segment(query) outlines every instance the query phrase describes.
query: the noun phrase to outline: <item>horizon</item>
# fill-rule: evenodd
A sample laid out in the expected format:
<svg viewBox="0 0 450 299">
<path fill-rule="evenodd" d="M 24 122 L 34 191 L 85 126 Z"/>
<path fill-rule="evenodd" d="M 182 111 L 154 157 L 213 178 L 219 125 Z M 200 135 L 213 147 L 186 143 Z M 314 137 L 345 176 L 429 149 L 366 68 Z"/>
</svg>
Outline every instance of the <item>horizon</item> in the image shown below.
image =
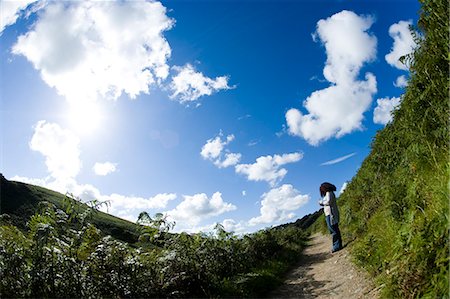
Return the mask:
<svg viewBox="0 0 450 299">
<path fill-rule="evenodd" d="M 140 212 L 163 213 L 176 223 L 175 232 L 211 231 L 218 222 L 228 231 L 245 233 L 293 221 L 318 210 L 319 186 L 324 180 L 333 183 L 341 194 L 370 151 L 370 141 L 391 119 L 391 111 L 400 104 L 409 73 L 408 67 L 399 62 L 399 58 L 412 52 L 415 44 L 408 27 L 417 23 L 420 6 L 418 1 L 296 1 L 281 2 L 238 1 L 226 2 L 194 1 L 50 2 L 29 0 L 20 2 L 1 2 L 3 19 L 0 29 L 1 50 L 1 171 L 7 179 L 39 185 L 63 193 L 69 192 L 86 201 L 94 199 L 111 201 L 110 214 L 135 222 Z"/>
</svg>

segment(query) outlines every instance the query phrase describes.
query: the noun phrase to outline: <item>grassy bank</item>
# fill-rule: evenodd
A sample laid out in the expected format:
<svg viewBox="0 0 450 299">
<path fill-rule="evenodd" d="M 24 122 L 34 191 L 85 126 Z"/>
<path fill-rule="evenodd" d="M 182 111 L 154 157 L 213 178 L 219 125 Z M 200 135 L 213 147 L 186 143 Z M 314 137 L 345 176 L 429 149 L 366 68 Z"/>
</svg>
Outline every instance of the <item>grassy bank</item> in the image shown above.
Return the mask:
<svg viewBox="0 0 450 299">
<path fill-rule="evenodd" d="M 449 294 L 449 138 L 449 34 L 448 1 L 423 0 L 420 19 L 416 28 L 415 35 L 418 47 L 412 55 L 403 59 L 411 65 L 411 75 L 400 106 L 394 113 L 394 120 L 376 134 L 371 146 L 371 152 L 339 200 L 342 215 L 341 226 L 346 240 L 353 240 L 352 251 L 357 263 L 369 271 L 383 287 L 383 296 L 387 298 L 448 298 Z"/>
</svg>

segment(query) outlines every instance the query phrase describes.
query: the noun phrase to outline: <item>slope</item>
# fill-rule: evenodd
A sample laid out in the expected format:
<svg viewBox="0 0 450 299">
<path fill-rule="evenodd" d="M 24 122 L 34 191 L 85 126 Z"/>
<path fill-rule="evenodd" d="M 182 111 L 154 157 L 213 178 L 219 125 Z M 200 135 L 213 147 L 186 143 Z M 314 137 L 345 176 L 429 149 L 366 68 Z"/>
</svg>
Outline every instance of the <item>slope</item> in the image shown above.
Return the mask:
<svg viewBox="0 0 450 299">
<path fill-rule="evenodd" d="M 372 274 L 383 287 L 382 295 L 388 298 L 410 298 L 415 297 L 448 298 L 449 292 L 448 270 L 449 266 L 449 223 L 448 219 L 449 205 L 449 117 L 450 113 L 448 97 L 449 91 L 449 36 L 448 1 L 438 0 L 422 0 L 422 11 L 415 36 L 418 46 L 413 54 L 401 59 L 410 65 L 411 76 L 400 106 L 394 113 L 394 120 L 378 132 L 371 145 L 371 152 L 340 198 L 339 203 L 341 207 L 341 228 L 344 233 L 344 240 L 356 240 L 351 249 L 356 261 Z"/>
<path fill-rule="evenodd" d="M 50 202 L 63 209 L 66 195 L 44 188 L 19 182 L 9 181 L 0 174 L 0 214 L 8 214 L 11 218 L 12 223 L 20 229 L 25 229 L 27 221 L 38 211 L 38 207 L 40 202 L 46 201 Z M 115 238 L 130 243 L 136 242 L 138 238 L 138 227 L 133 223 L 100 211 L 97 211 L 92 223 L 101 230 L 104 234 L 113 236 Z M 87 205 L 80 202 L 78 203 L 80 210 L 88 208 Z"/>
</svg>

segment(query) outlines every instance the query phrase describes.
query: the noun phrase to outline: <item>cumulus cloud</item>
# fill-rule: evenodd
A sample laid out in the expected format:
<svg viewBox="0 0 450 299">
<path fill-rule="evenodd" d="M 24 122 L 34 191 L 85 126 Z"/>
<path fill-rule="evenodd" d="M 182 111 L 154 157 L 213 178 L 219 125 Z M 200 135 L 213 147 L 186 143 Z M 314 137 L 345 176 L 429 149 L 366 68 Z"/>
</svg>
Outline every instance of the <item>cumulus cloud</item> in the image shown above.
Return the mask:
<svg viewBox="0 0 450 299">
<path fill-rule="evenodd" d="M 43 187 L 47 187 L 47 180 L 49 179 L 30 178 L 22 176 L 16 175 L 12 177 L 8 180 L 22 182 L 28 184 L 35 185 Z"/>
<path fill-rule="evenodd" d="M 247 229 L 247 225 L 245 222 L 239 221 L 239 222 L 233 219 L 224 219 L 220 224 L 223 226 L 225 231 L 229 232 L 240 233 L 245 232 L 243 231 Z"/>
<path fill-rule="evenodd" d="M 408 84 L 408 83 L 407 79 L 405 75 L 400 75 L 402 76 L 397 77 L 396 81 L 394 82 L 394 86 L 396 87 L 403 88 L 407 86 Z"/>
<path fill-rule="evenodd" d="M 32 3 L 36 2 L 38 0 L 2 0 L 0 3 L 0 9 L 1 13 L 0 22 L 0 36 L 6 27 L 11 25 L 15 23 L 18 18 L 22 15 L 24 10 Z"/>
<path fill-rule="evenodd" d="M 233 219 L 225 219 L 221 222 L 209 223 L 210 224 L 202 225 L 196 225 L 179 231 L 184 231 L 190 233 L 198 233 L 202 232 L 203 233 L 214 234 L 217 224 L 219 224 L 223 226 L 225 231 L 240 234 L 248 233 L 248 231 L 247 231 L 249 227 L 247 222 L 241 221 L 237 221 Z M 174 231 L 178 231 L 176 226 Z"/>
<path fill-rule="evenodd" d="M 399 59 L 403 56 L 409 54 L 413 52 L 416 46 L 416 44 L 409 28 L 412 24 L 411 20 L 407 21 L 400 21 L 390 26 L 389 30 L 389 34 L 394 40 L 391 52 L 386 55 L 385 56 L 386 61 L 392 66 L 398 69 L 403 70 L 408 70 L 409 66 L 402 63 Z"/>
<path fill-rule="evenodd" d="M 235 166 L 235 172 L 241 174 L 246 175 L 248 180 L 257 181 L 267 181 L 271 186 L 275 186 L 278 182 L 282 180 L 287 173 L 287 170 L 280 167 L 283 165 L 300 161 L 303 157 L 302 153 L 297 152 L 288 154 L 269 156 L 271 155 L 258 157 L 255 163 L 251 164 L 239 164 Z"/>
<path fill-rule="evenodd" d="M 273 189 L 268 192 L 263 194 L 261 203 L 260 216 L 249 219 L 249 225 L 267 224 L 292 219 L 296 215 L 292 212 L 309 202 L 309 195 L 303 195 L 290 184 L 285 184 L 280 187 Z"/>
<path fill-rule="evenodd" d="M 46 165 L 51 176 L 56 179 L 66 179 L 74 177 L 78 174 L 81 168 L 80 151 L 79 145 L 80 141 L 78 137 L 68 130 L 63 129 L 57 124 L 44 121 L 39 121 L 34 128 L 34 133 L 29 144 L 30 148 L 34 151 L 40 152 L 45 158 Z"/>
<path fill-rule="evenodd" d="M 235 165 L 240 161 L 241 157 L 241 153 L 235 153 L 225 152 L 225 146 L 235 139 L 233 134 L 228 135 L 225 139 L 222 140 L 223 133 L 219 133 L 219 135 L 214 138 L 209 139 L 202 148 L 200 153 L 202 157 L 206 160 L 210 160 L 219 168 L 224 168 Z"/>
<path fill-rule="evenodd" d="M 200 72 L 197 72 L 191 64 L 187 64 L 182 67 L 176 66 L 172 68 L 178 73 L 172 77 L 172 81 L 169 86 L 169 88 L 172 92 L 170 97 L 179 101 L 182 103 L 195 101 L 202 96 L 209 95 L 220 90 L 229 89 L 234 88 L 228 85 L 229 78 L 226 76 L 222 76 L 212 79 L 205 76 Z"/>
<path fill-rule="evenodd" d="M 144 211 L 153 210 L 157 211 L 166 208 L 169 202 L 176 199 L 177 195 L 173 193 L 163 193 L 150 197 L 129 196 L 113 193 L 109 195 L 102 194 L 100 190 L 94 186 L 89 184 L 81 184 L 76 181 L 75 178 L 55 179 L 50 177 L 43 179 L 36 179 L 19 176 L 15 176 L 9 179 L 14 181 L 18 181 L 40 186 L 57 191 L 63 194 L 69 193 L 85 202 L 96 200 L 103 202 L 107 202 L 109 206 L 101 206 L 101 210 L 130 221 L 136 221 L 140 212 Z"/>
<path fill-rule="evenodd" d="M 380 124 L 384 125 L 390 122 L 393 118 L 392 113 L 396 107 L 400 104 L 401 100 L 399 97 L 394 97 L 390 98 L 386 97 L 387 98 L 383 98 L 377 99 L 377 106 L 374 111 L 373 119 L 374 123 Z"/>
<path fill-rule="evenodd" d="M 143 211 L 158 209 L 162 209 L 166 208 L 169 202 L 175 200 L 177 197 L 177 195 L 173 193 L 164 193 L 158 194 L 152 197 L 143 198 L 145 197 L 127 196 L 114 193 L 110 195 L 105 195 L 101 196 L 101 200 L 110 202 L 110 212 L 118 216 L 132 215 L 136 216 L 136 220 L 139 213 Z"/>
<path fill-rule="evenodd" d="M 214 138 L 208 139 L 206 143 L 202 148 L 201 152 L 201 156 L 205 159 L 214 159 L 218 158 L 221 154 L 224 148 L 224 146 L 231 142 L 235 138 L 233 134 L 227 136 L 225 140 L 222 140 L 221 135 L 222 137 L 222 133 L 218 134 L 220 135 Z"/>
<path fill-rule="evenodd" d="M 403 56 L 413 53 L 417 45 L 410 30 L 410 26 L 412 25 L 412 20 L 407 21 L 400 21 L 390 26 L 389 30 L 389 34 L 394 40 L 391 52 L 386 55 L 385 56 L 386 61 L 392 66 L 398 69 L 407 71 L 409 69 L 409 65 L 405 64 L 407 60 L 403 63 L 399 60 Z M 392 121 L 392 111 L 400 104 L 401 100 L 399 97 L 393 97 L 391 98 L 387 97 L 385 98 L 381 98 L 377 100 L 377 106 L 374 111 L 373 120 L 374 123 L 385 125 L 391 121 Z M 405 75 L 400 75 L 394 83 L 394 86 L 401 88 L 407 87 L 408 82 Z"/>
<path fill-rule="evenodd" d="M 325 79 L 331 83 L 330 87 L 314 92 L 304 101 L 303 105 L 309 113 L 305 114 L 294 108 L 287 111 L 286 116 L 288 131 L 291 135 L 302 137 L 311 145 L 317 145 L 321 142 L 333 137 L 338 138 L 355 130 L 362 129 L 363 114 L 370 106 L 373 94 L 377 91 L 375 75 L 367 73 L 364 80 L 357 80 L 359 73 L 364 64 L 375 59 L 377 38 L 367 32 L 373 23 L 373 19 L 369 16 L 359 16 L 352 12 L 344 10 L 324 20 L 320 20 L 317 24 L 317 30 L 313 36 L 315 40 L 320 40 L 325 47 L 327 59 L 323 72 Z"/>
<path fill-rule="evenodd" d="M 186 195 L 184 196 L 184 200 L 174 209 L 166 212 L 169 218 L 174 220 L 181 225 L 197 225 L 201 221 L 207 218 L 219 215 L 236 209 L 236 206 L 230 203 L 226 203 L 222 198 L 222 194 L 219 192 L 215 192 L 210 199 L 205 193 L 201 193 L 190 196 Z"/>
<path fill-rule="evenodd" d="M 12 50 L 14 54 L 25 56 L 40 73 L 43 80 L 71 102 L 95 100 L 99 96 L 116 100 L 121 94 L 125 93 L 134 99 L 139 93 L 149 93 L 149 86 L 167 77 L 170 71 L 166 62 L 172 51 L 162 33 L 173 26 L 174 21 L 166 16 L 166 9 L 160 2 L 132 1 L 71 1 L 67 2 L 51 2 L 42 10 L 31 31 L 19 37 Z"/>
<path fill-rule="evenodd" d="M 241 154 L 239 153 L 226 153 L 225 156 L 224 160 L 218 160 L 214 161 L 214 164 L 219 168 L 225 168 L 227 167 L 236 165 L 240 161 L 241 157 Z"/>
<path fill-rule="evenodd" d="M 347 155 L 328 161 L 325 162 L 320 164 L 322 166 L 331 165 L 339 163 L 355 155 L 357 153 L 352 153 Z"/>
<path fill-rule="evenodd" d="M 96 175 L 103 176 L 105 176 L 116 171 L 116 167 L 117 165 L 116 163 L 106 162 L 102 163 L 96 162 L 93 168 L 94 171 Z"/>
<path fill-rule="evenodd" d="M 344 192 L 348 185 L 348 182 L 344 182 L 342 186 L 341 187 L 340 192 L 339 190 L 339 195 L 340 195 Z"/>
</svg>

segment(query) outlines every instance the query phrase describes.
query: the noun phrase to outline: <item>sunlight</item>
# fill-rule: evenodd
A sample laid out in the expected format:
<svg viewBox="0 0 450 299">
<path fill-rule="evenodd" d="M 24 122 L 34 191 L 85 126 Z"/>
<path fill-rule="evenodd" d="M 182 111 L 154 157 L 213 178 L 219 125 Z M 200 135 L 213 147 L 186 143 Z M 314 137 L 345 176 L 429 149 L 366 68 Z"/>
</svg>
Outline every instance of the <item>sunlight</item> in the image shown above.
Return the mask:
<svg viewBox="0 0 450 299">
<path fill-rule="evenodd" d="M 81 135 L 91 135 L 97 131 L 100 127 L 105 117 L 102 107 L 98 101 L 86 100 L 82 101 L 76 101 L 70 103 L 68 114 L 68 121 L 71 128 L 76 132 Z"/>
</svg>

